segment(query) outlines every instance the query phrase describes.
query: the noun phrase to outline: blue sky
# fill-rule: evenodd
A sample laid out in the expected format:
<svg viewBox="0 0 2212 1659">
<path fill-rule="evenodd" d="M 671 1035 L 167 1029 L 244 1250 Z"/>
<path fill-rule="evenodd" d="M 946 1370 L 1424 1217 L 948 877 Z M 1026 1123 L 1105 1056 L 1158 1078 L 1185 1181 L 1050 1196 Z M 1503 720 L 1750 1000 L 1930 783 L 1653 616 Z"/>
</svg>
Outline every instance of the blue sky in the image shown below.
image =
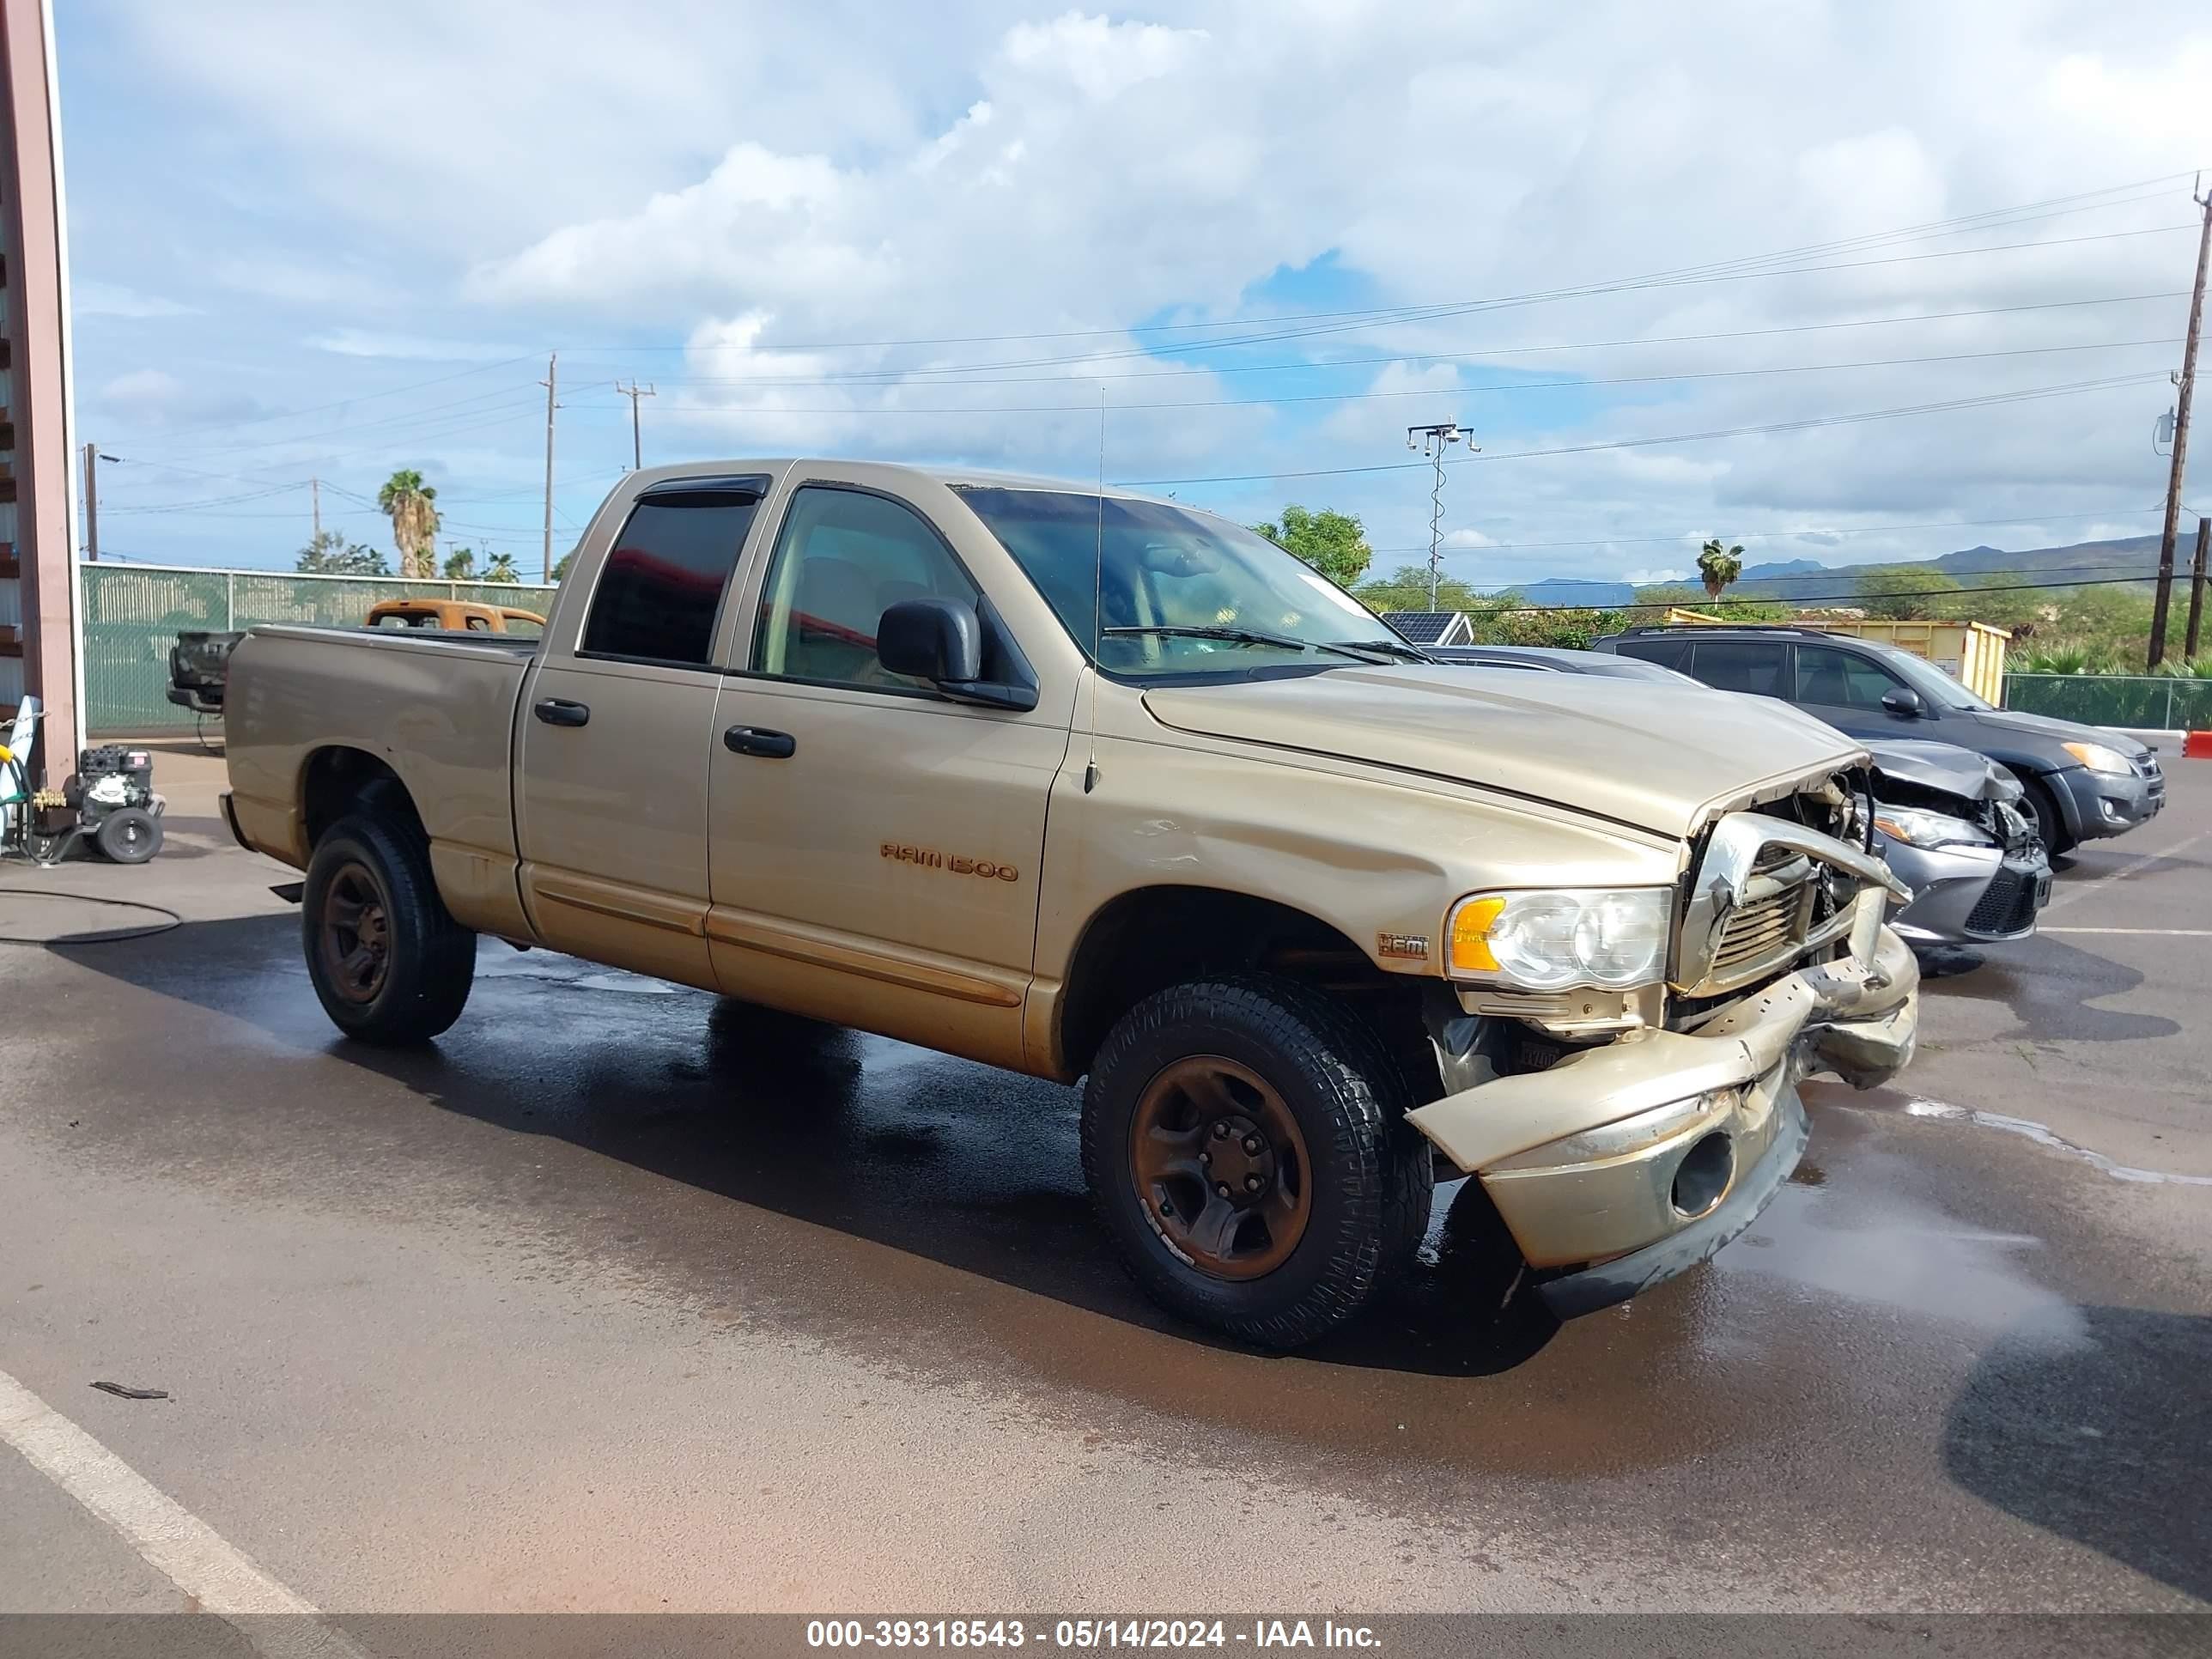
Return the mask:
<svg viewBox="0 0 2212 1659">
<path fill-rule="evenodd" d="M 641 380 L 647 462 L 799 451 L 977 462 L 1087 477 L 1097 466 L 1099 386 L 1109 400 L 1107 471 L 1255 520 L 1293 500 L 1361 514 L 1385 569 L 1425 551 L 1428 482 L 1403 444 L 1408 423 L 1459 418 L 1483 447 L 1447 484 L 1451 570 L 1486 586 L 1547 574 L 1645 578 L 1682 568 L 1706 534 L 1745 541 L 1754 559 L 1923 557 L 1975 543 L 2027 546 L 2149 530 L 2164 477 L 2148 431 L 2169 399 L 2193 244 L 2186 170 L 2212 161 L 2212 27 L 2190 6 L 1791 4 L 1421 9 L 1304 1 L 1097 13 L 1006 5 L 766 7 L 676 0 L 623 21 L 576 0 L 515 10 L 490 0 L 303 8 L 271 0 L 86 0 L 58 9 L 82 431 L 101 445 L 104 550 L 145 562 L 288 566 L 307 536 L 312 477 L 328 526 L 388 548 L 374 490 L 395 467 L 417 467 L 439 487 L 447 544 L 539 557 L 545 356 L 559 351 L 555 555 L 629 460 L 629 380 Z M 1832 416 L 1961 402 L 1964 407 L 1833 424 Z"/>
</svg>

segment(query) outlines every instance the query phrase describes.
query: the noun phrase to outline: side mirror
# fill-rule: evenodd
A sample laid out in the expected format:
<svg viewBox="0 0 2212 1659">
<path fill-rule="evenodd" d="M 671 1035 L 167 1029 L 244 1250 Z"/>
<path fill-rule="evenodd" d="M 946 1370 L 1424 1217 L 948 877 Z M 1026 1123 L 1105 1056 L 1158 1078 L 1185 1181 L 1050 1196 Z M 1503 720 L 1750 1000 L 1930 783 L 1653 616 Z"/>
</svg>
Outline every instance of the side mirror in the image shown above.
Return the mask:
<svg viewBox="0 0 2212 1659">
<path fill-rule="evenodd" d="M 928 598 L 898 602 L 883 611 L 878 625 L 877 655 L 884 670 L 937 684 L 975 681 L 981 672 L 981 625 L 974 608 L 949 599 Z"/>
<path fill-rule="evenodd" d="M 950 599 L 929 598 L 902 601 L 884 610 L 878 623 L 877 652 L 881 666 L 891 672 L 930 682 L 942 695 L 962 702 L 1024 712 L 1036 708 L 1039 696 L 1034 684 L 982 680 L 982 625 L 975 607 Z"/>
<path fill-rule="evenodd" d="M 1881 707 L 1891 714 L 1902 718 L 1920 718 L 1924 713 L 1924 705 L 1918 693 L 1907 688 L 1897 687 L 1885 693 L 1881 700 Z"/>
</svg>

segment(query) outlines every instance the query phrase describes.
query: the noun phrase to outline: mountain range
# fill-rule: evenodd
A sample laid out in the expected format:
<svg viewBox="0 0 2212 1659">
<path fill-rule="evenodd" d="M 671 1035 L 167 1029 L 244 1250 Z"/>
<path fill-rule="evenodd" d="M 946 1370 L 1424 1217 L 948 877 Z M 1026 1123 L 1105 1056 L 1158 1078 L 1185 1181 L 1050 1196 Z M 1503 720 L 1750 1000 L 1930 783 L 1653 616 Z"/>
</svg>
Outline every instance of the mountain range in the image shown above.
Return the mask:
<svg viewBox="0 0 2212 1659">
<path fill-rule="evenodd" d="M 1729 598 L 1849 601 L 1862 572 L 1906 563 L 1942 572 L 1971 586 L 1984 581 L 2089 580 L 2122 575 L 2154 575 L 2160 538 L 2148 535 L 2023 550 L 1980 545 L 1925 561 L 1889 561 L 1827 567 L 1808 558 L 1747 564 L 1741 577 L 1727 590 Z M 1626 582 L 1552 577 L 1500 590 L 1533 605 L 1603 607 L 1634 601 L 1636 586 Z M 2177 549 L 2177 562 L 2185 576 L 2191 543 L 2186 536 Z M 1698 585 L 1693 571 L 1686 585 Z"/>
</svg>

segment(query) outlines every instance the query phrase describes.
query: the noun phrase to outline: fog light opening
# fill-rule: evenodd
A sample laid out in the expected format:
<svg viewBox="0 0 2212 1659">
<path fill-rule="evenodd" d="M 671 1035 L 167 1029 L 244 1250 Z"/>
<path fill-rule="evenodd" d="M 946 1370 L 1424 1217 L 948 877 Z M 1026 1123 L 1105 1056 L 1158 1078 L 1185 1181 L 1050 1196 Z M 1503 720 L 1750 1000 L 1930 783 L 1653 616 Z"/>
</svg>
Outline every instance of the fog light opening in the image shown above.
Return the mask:
<svg viewBox="0 0 2212 1659">
<path fill-rule="evenodd" d="M 1677 1213 L 1689 1219 L 1706 1214 L 1717 1205 L 1729 1185 L 1734 1163 L 1732 1143 L 1728 1134 L 1716 1131 L 1705 1135 L 1688 1150 L 1679 1166 L 1672 1186 L 1671 1202 Z"/>
</svg>

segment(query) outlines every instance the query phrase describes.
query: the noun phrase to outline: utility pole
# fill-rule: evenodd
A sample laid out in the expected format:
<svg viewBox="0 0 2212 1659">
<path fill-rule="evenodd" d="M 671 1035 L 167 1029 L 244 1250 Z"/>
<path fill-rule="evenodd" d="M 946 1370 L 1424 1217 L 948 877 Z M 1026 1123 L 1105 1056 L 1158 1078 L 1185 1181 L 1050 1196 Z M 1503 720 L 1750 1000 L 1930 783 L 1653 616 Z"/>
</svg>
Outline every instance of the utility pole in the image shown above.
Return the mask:
<svg viewBox="0 0 2212 1659">
<path fill-rule="evenodd" d="M 313 518 L 313 544 L 319 544 L 321 532 L 319 513 L 319 477 L 311 477 L 311 498 Z"/>
<path fill-rule="evenodd" d="M 2212 517 L 2200 515 L 2195 545 L 2185 632 L 2185 659 L 2197 660 L 2200 642 L 2200 629 L 2207 578 L 2208 539 L 2212 539 Z"/>
<path fill-rule="evenodd" d="M 1434 463 L 1429 563 L 1429 601 L 1431 612 L 1437 609 L 1441 573 L 1441 529 L 1445 453 L 1454 442 L 1467 441 L 1471 453 L 1480 451 L 1455 421 L 1407 428 L 1407 448 L 1418 448 Z"/>
<path fill-rule="evenodd" d="M 2203 225 L 2182 366 L 2179 379 L 2168 490 L 2162 526 L 2158 576 L 2147 665 L 2154 670 L 2163 661 L 2179 515 L 2209 259 L 2212 255 L 2212 189 L 2200 195 L 2191 194 L 2203 210 Z"/>
<path fill-rule="evenodd" d="M 641 388 L 634 381 L 625 387 L 617 380 L 613 389 L 630 398 L 633 407 L 633 470 L 641 469 L 641 442 L 639 421 L 639 400 L 641 397 L 656 395 L 654 386 L 648 385 Z"/>
<path fill-rule="evenodd" d="M 552 580 L 552 535 L 554 441 L 557 354 L 549 354 L 549 374 L 542 383 L 547 388 L 545 465 L 542 580 L 550 585 Z"/>
<path fill-rule="evenodd" d="M 83 446 L 82 460 L 86 533 L 86 551 L 88 562 L 99 562 L 96 470 L 99 459 L 96 445 L 88 443 Z"/>
</svg>

